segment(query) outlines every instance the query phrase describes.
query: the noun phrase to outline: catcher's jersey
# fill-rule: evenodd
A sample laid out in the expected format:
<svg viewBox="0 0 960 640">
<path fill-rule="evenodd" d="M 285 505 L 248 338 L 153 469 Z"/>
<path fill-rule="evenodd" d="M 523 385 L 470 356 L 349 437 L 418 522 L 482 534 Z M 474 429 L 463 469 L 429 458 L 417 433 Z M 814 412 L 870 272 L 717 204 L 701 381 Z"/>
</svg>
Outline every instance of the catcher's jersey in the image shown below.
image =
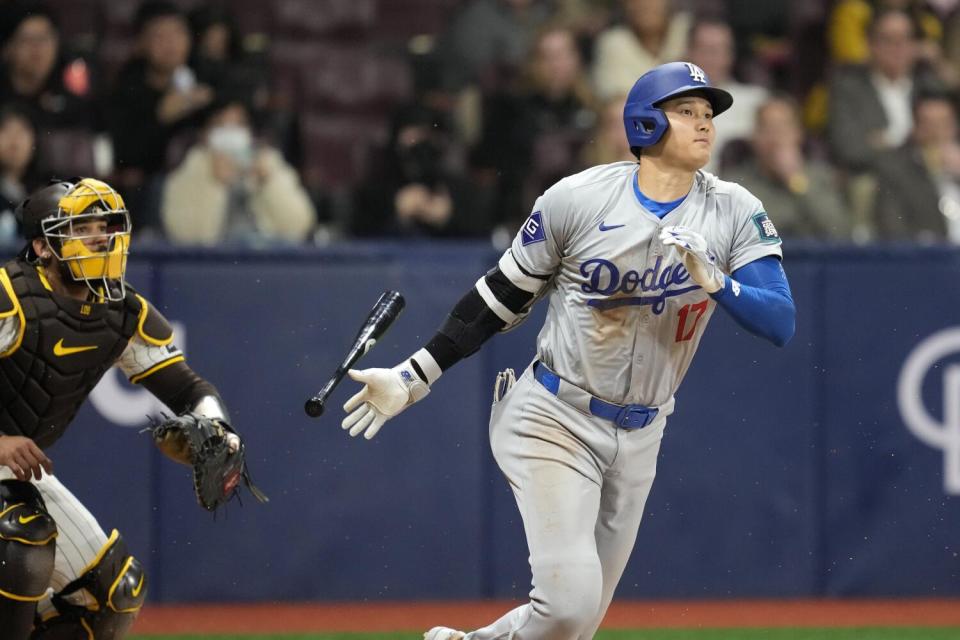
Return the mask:
<svg viewBox="0 0 960 640">
<path fill-rule="evenodd" d="M 85 302 L 54 293 L 40 269 L 17 258 L 0 268 L 0 434 L 28 436 L 45 449 L 60 437 L 89 393 L 108 369 L 117 363 L 136 383 L 167 365 L 183 360 L 182 354 L 172 343 L 173 336 L 171 326 L 156 309 L 130 288 L 122 301 L 97 303 Z"/>
<path fill-rule="evenodd" d="M 620 404 L 635 403 L 656 407 L 670 400 L 684 376 L 716 304 L 689 276 L 675 247 L 662 245 L 658 237 L 663 226 L 682 225 L 702 233 L 724 272 L 729 273 L 768 254 L 782 258 L 779 238 L 760 201 L 745 189 L 701 171 L 696 174 L 692 189 L 680 205 L 661 219 L 641 206 L 636 185 L 638 165 L 631 161 L 595 167 L 557 182 L 539 198 L 508 252 L 524 272 L 535 276 L 551 278 L 542 294 L 548 295 L 549 309 L 537 342 L 537 357 L 568 381 L 603 399 Z"/>
</svg>

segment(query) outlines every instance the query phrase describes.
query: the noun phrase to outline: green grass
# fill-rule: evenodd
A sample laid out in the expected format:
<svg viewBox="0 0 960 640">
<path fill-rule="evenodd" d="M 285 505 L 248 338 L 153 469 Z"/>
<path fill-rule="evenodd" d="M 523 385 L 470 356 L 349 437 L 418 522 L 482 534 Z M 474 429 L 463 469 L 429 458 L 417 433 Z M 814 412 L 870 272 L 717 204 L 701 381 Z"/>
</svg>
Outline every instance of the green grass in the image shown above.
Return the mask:
<svg viewBox="0 0 960 640">
<path fill-rule="evenodd" d="M 942 628 L 808 628 L 722 629 L 689 630 L 683 629 L 661 630 L 618 630 L 603 631 L 597 634 L 596 640 L 960 640 L 960 627 Z M 288 634 L 268 635 L 167 635 L 133 636 L 130 640 L 418 640 L 421 633 L 412 632 L 375 633 Z"/>
</svg>

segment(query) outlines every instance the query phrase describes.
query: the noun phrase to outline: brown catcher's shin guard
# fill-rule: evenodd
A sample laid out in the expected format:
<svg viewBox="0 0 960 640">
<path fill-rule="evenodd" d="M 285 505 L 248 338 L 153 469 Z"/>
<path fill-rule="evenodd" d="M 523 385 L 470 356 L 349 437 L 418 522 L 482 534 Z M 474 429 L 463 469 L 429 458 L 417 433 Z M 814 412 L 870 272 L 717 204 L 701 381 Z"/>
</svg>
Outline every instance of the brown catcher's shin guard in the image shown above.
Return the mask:
<svg viewBox="0 0 960 640">
<path fill-rule="evenodd" d="M 31 484 L 15 480 L 2 480 L 0 484 L 0 637 L 4 640 L 26 640 L 33 625 L 37 602 L 45 596 L 54 569 L 56 526 L 51 517 L 46 513 L 44 503 L 37 489 Z"/>
<path fill-rule="evenodd" d="M 51 598 L 58 614 L 37 624 L 32 640 L 118 640 L 126 637 L 144 601 L 146 593 L 146 580 L 142 564 L 127 552 L 127 546 L 115 529 L 104 547 L 83 573 Z M 66 597 L 84 589 L 96 599 L 96 605 L 89 608 L 70 602 Z"/>
</svg>

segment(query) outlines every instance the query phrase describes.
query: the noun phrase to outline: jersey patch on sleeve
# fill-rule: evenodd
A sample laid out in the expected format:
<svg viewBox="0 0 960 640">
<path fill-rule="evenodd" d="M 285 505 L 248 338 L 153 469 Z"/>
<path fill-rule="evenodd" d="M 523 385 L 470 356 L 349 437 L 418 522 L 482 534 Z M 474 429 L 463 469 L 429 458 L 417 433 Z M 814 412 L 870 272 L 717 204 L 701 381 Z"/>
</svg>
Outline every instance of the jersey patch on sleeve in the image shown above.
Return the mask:
<svg viewBox="0 0 960 640">
<path fill-rule="evenodd" d="M 782 241 L 773 223 L 769 218 L 767 212 L 760 212 L 751 217 L 757 228 L 761 242 L 769 244 L 780 244 Z"/>
<path fill-rule="evenodd" d="M 546 240 L 545 232 L 543 226 L 542 219 L 540 211 L 536 211 L 530 215 L 521 228 L 521 241 L 524 246 Z"/>
</svg>

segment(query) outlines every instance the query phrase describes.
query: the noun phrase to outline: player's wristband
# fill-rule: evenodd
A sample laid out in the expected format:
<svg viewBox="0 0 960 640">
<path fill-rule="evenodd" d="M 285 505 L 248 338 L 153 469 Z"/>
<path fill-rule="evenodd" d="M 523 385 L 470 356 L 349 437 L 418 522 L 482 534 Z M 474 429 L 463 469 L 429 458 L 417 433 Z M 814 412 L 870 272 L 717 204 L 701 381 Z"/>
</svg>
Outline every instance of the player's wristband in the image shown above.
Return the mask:
<svg viewBox="0 0 960 640">
<path fill-rule="evenodd" d="M 442 374 L 442 369 L 431 354 L 426 348 L 421 348 L 410 357 L 411 364 L 418 376 L 428 385 L 432 385 Z"/>
<path fill-rule="evenodd" d="M 723 274 L 723 282 L 721 287 L 717 291 L 708 293 L 713 299 L 719 302 L 727 296 L 731 295 L 735 297 L 739 296 L 741 288 L 739 283 L 726 274 Z"/>
</svg>

